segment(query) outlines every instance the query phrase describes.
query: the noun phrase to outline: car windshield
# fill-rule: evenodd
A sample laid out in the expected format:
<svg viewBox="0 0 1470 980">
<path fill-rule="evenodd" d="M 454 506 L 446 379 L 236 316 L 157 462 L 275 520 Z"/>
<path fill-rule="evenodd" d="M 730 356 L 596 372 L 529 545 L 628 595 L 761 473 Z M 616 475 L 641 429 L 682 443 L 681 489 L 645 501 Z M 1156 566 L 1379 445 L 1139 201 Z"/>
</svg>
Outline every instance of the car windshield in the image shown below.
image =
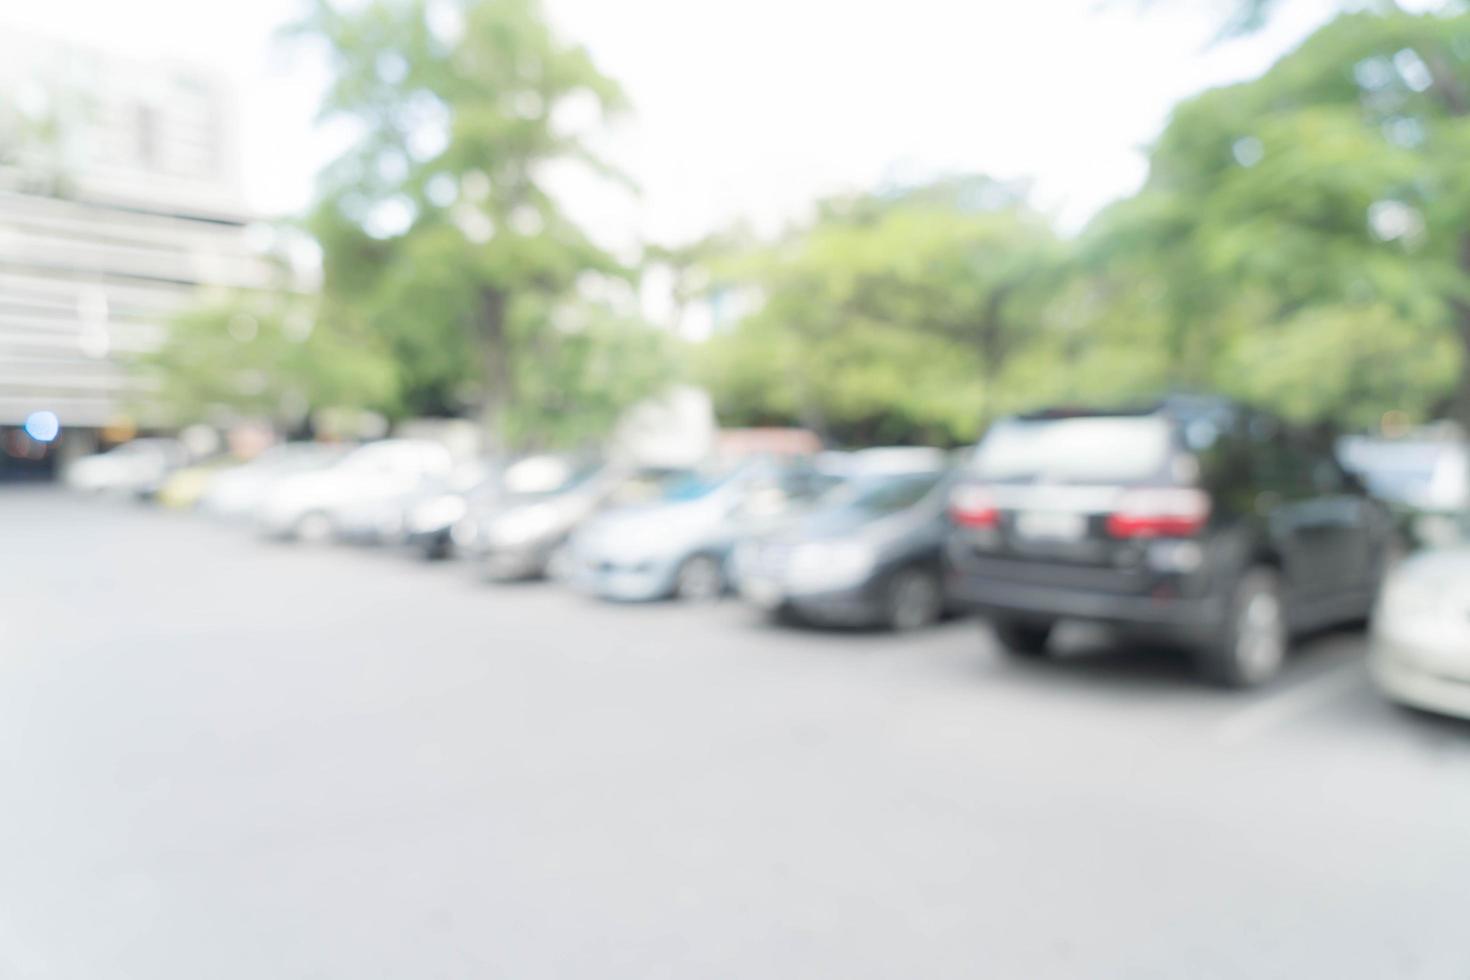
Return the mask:
<svg viewBox="0 0 1470 980">
<path fill-rule="evenodd" d="M 819 508 L 848 509 L 875 517 L 899 512 L 915 505 L 925 498 L 941 481 L 943 473 L 931 472 L 860 478 L 845 482 L 827 491 L 818 500 Z"/>
<path fill-rule="evenodd" d="M 511 504 L 527 503 L 554 497 L 584 487 L 605 470 L 600 462 L 574 462 L 560 459 L 534 458 L 515 464 L 503 476 L 502 487 Z"/>
<path fill-rule="evenodd" d="M 663 499 L 671 502 L 692 501 L 707 497 L 732 480 L 736 474 L 737 470 L 726 469 L 691 472 L 673 480 L 664 490 Z"/>
<path fill-rule="evenodd" d="M 974 473 L 984 479 L 999 482 L 1040 482 L 1108 484 L 1141 482 L 1157 474 L 1166 466 L 1170 448 L 1170 428 L 1168 422 L 1160 416 L 1088 416 L 1050 419 L 1016 419 L 996 425 L 980 445 L 971 466 Z"/>
<path fill-rule="evenodd" d="M 642 504 L 666 499 L 670 488 L 685 482 L 694 474 L 688 470 L 642 470 L 633 472 L 618 482 L 611 495 L 610 502 L 616 506 Z"/>
</svg>

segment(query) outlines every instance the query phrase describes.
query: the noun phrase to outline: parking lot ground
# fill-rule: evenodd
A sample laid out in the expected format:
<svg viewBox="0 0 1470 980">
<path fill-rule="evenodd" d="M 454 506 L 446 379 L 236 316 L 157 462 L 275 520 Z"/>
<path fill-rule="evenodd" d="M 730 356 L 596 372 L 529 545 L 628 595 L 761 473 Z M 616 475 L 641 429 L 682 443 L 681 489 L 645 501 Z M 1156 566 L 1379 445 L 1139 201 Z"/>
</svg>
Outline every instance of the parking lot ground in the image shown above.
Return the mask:
<svg viewBox="0 0 1470 980">
<path fill-rule="evenodd" d="M 1099 633 L 1070 630 L 1056 659 L 1023 664 L 1002 657 L 972 620 L 912 636 L 777 628 L 733 601 L 705 607 L 603 605 L 546 584 L 490 588 L 453 563 L 428 565 L 394 552 L 283 546 L 193 517 L 33 488 L 0 491 L 0 978 L 321 978 L 982 977 L 1465 977 L 1470 974 L 1470 725 L 1398 710 L 1379 699 L 1364 669 L 1362 635 L 1342 632 L 1311 640 L 1278 684 L 1251 693 L 1201 687 L 1178 655 L 1121 648 Z"/>
</svg>

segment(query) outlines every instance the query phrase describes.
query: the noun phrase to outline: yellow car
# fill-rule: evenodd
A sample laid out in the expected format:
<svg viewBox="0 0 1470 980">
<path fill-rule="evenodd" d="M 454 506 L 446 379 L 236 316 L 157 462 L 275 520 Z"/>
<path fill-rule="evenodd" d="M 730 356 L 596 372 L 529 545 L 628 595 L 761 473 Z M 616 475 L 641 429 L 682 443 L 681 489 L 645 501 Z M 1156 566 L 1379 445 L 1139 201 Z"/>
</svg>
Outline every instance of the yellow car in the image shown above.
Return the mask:
<svg viewBox="0 0 1470 980">
<path fill-rule="evenodd" d="M 155 498 L 161 505 L 174 509 L 190 509 L 196 506 L 217 476 L 239 464 L 239 460 L 227 455 L 214 458 L 177 470 L 168 477 L 158 491 Z"/>
</svg>

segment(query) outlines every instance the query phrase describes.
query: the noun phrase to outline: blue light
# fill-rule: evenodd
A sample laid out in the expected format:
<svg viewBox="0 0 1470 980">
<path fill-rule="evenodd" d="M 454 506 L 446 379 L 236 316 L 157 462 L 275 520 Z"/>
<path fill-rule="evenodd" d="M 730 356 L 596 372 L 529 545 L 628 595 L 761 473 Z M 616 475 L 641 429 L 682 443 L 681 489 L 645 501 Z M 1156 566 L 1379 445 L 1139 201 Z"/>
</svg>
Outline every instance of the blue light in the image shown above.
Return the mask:
<svg viewBox="0 0 1470 980">
<path fill-rule="evenodd" d="M 39 443 L 49 443 L 56 439 L 60 431 L 60 424 L 58 416 L 53 412 L 45 410 L 30 413 L 24 423 L 24 430 L 29 437 Z"/>
</svg>

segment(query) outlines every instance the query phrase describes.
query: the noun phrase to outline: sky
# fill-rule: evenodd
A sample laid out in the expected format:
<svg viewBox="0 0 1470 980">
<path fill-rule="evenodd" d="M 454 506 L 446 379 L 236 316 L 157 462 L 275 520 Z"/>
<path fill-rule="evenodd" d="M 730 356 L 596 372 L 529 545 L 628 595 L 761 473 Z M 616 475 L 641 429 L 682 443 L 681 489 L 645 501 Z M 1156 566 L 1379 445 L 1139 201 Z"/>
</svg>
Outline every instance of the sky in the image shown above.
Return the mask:
<svg viewBox="0 0 1470 980">
<path fill-rule="evenodd" d="M 1329 16 L 1333 0 L 1292 0 L 1267 32 L 1243 40 L 1210 45 L 1225 0 L 1155 0 L 1141 7 L 1128 0 L 630 0 L 543 0 L 562 35 L 586 45 L 601 68 L 624 85 L 634 112 L 601 138 L 601 149 L 639 184 L 637 199 L 602 187 L 569 182 L 562 190 L 566 205 L 604 242 L 618 249 L 640 239 L 675 245 L 742 220 L 766 234 L 802 217 L 814 199 L 890 181 L 966 171 L 1032 181 L 1036 202 L 1074 230 L 1105 204 L 1136 189 L 1146 172 L 1144 151 L 1177 101 L 1205 88 L 1257 74 Z M 310 201 L 314 172 L 340 148 L 343 135 L 314 126 L 314 108 L 327 74 L 309 51 L 287 49 L 272 34 L 299 10 L 299 0 L 48 0 L 0 7 L 0 21 L 57 39 L 75 41 L 138 57 L 172 57 L 212 66 L 230 77 L 238 94 L 245 202 L 262 217 L 297 213 Z"/>
</svg>

